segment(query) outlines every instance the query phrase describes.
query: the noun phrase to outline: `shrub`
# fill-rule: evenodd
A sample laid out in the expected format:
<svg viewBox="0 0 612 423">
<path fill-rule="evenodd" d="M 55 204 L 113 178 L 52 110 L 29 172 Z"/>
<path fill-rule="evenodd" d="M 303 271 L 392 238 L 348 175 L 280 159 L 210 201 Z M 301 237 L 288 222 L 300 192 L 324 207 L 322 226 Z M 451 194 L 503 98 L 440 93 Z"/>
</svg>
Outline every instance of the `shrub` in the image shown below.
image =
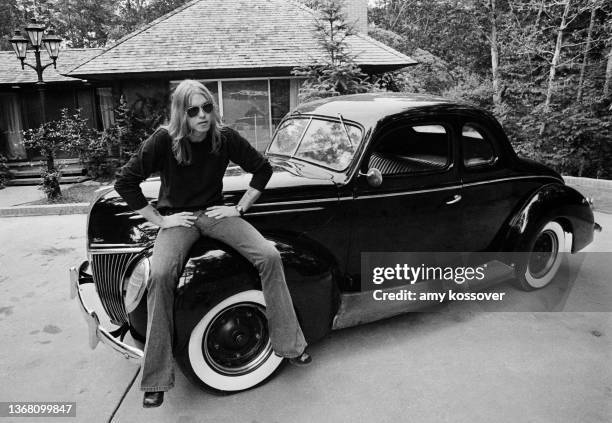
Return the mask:
<svg viewBox="0 0 612 423">
<path fill-rule="evenodd" d="M 0 189 L 3 189 L 6 185 L 7 183 L 12 177 L 11 173 L 6 163 L 7 163 L 7 158 L 2 155 L 0 155 Z"/>
<path fill-rule="evenodd" d="M 61 192 L 59 188 L 59 182 L 61 178 L 61 171 L 57 169 L 51 171 L 43 170 L 41 176 L 41 183 L 39 189 L 43 191 L 47 196 L 48 199 L 52 200 L 61 197 Z"/>
</svg>

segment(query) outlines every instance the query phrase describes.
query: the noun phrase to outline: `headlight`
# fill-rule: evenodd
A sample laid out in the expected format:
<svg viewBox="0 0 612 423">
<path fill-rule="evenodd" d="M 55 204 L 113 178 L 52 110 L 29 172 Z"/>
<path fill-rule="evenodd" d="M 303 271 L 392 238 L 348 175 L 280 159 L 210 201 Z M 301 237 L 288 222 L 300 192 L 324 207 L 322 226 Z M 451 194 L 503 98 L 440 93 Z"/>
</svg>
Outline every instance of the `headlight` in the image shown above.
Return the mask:
<svg viewBox="0 0 612 423">
<path fill-rule="evenodd" d="M 124 281 L 124 302 L 127 312 L 130 313 L 135 310 L 139 304 L 146 289 L 150 273 L 150 262 L 148 257 L 143 257 L 136 265 L 133 269 L 130 276 Z"/>
</svg>

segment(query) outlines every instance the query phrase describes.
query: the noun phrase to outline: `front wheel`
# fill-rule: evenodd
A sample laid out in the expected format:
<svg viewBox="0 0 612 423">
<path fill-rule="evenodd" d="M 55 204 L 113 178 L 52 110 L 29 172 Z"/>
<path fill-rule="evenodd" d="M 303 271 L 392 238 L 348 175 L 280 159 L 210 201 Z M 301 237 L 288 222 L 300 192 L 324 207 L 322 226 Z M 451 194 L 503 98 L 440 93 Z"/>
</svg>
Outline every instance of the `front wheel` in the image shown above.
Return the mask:
<svg viewBox="0 0 612 423">
<path fill-rule="evenodd" d="M 566 235 L 559 223 L 553 221 L 549 221 L 536 231 L 527 244 L 527 251 L 520 253 L 518 269 L 518 283 L 520 288 L 527 291 L 543 288 L 551 282 L 557 273 L 563 259 L 563 253 L 567 251 L 566 240 Z"/>
<path fill-rule="evenodd" d="M 249 289 L 227 296 L 211 308 L 206 313 L 192 331 L 188 343 L 187 354 L 189 375 L 207 388 L 228 393 L 248 389 L 262 383 L 271 376 L 281 365 L 283 358 L 276 355 L 272 348 L 265 313 L 265 303 L 262 290 Z"/>
</svg>

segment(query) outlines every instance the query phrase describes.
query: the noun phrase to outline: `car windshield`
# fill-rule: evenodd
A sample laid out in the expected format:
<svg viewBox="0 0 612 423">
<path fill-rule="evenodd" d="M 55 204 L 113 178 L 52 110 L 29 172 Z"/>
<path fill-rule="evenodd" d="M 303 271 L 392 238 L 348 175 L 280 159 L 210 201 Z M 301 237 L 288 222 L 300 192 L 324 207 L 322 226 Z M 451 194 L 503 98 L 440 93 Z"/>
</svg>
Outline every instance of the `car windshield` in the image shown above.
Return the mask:
<svg viewBox="0 0 612 423">
<path fill-rule="evenodd" d="M 362 130 L 358 127 L 343 120 L 337 121 L 326 120 L 317 118 L 303 117 L 299 118 L 293 118 L 285 121 L 278 130 L 268 150 L 268 154 L 279 155 L 297 158 L 338 171 L 346 169 L 352 160 L 362 135 Z"/>
</svg>

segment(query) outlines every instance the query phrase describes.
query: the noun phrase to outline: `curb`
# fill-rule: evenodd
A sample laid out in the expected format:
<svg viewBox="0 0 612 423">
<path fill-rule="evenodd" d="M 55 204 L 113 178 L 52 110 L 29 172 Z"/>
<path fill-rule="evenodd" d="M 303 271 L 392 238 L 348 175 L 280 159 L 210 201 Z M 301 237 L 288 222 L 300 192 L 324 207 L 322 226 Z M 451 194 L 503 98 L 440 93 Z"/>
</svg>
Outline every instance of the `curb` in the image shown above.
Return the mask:
<svg viewBox="0 0 612 423">
<path fill-rule="evenodd" d="M 29 206 L 9 207 L 4 207 L 0 208 L 0 217 L 13 217 L 32 216 L 55 215 L 82 214 L 86 214 L 90 206 L 90 203 L 75 203 L 71 204 L 36 205 Z"/>
<path fill-rule="evenodd" d="M 612 189 L 612 180 L 600 179 L 581 177 L 568 176 L 562 175 L 563 178 L 567 185 L 571 185 L 586 186 L 600 188 Z"/>
</svg>

